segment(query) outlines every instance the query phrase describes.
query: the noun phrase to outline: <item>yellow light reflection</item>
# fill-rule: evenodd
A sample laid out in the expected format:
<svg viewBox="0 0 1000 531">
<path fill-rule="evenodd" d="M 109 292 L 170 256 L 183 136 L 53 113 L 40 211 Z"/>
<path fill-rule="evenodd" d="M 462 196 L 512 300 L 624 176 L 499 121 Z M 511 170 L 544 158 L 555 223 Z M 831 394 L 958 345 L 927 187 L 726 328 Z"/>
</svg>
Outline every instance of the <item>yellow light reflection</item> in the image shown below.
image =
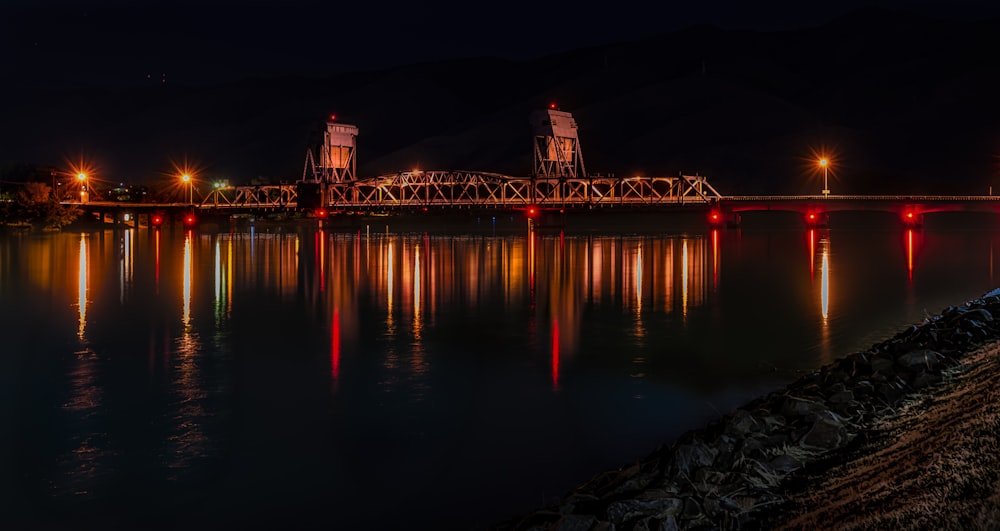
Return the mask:
<svg viewBox="0 0 1000 531">
<path fill-rule="evenodd" d="M 688 243 L 686 239 L 682 241 L 682 317 L 687 318 L 688 302 L 688 287 L 689 277 L 688 254 Z"/>
<path fill-rule="evenodd" d="M 218 312 L 221 305 L 221 300 L 222 288 L 221 284 L 222 280 L 222 271 L 221 248 L 221 239 L 216 239 L 215 245 L 214 268 L 215 294 L 215 299 L 217 311 Z"/>
<path fill-rule="evenodd" d="M 134 254 L 133 229 L 127 229 L 123 231 L 122 242 L 122 253 L 120 269 L 120 280 L 119 284 L 120 294 L 120 303 L 124 304 L 126 293 L 131 290 L 133 282 Z"/>
<path fill-rule="evenodd" d="M 641 314 L 642 304 L 642 288 L 643 290 L 642 281 L 643 274 L 642 265 L 642 247 L 640 243 L 637 249 L 634 268 L 636 277 L 636 303 L 635 310 L 636 314 Z"/>
<path fill-rule="evenodd" d="M 659 283 L 663 286 L 664 292 L 663 298 L 664 304 L 664 311 L 667 313 L 673 312 L 675 295 L 674 287 L 676 283 L 675 277 L 676 273 L 675 266 L 675 259 L 676 239 L 670 239 L 666 244 L 663 253 L 663 280 Z"/>
<path fill-rule="evenodd" d="M 178 356 L 173 365 L 171 388 L 176 392 L 181 405 L 170 440 L 172 449 L 167 467 L 170 471 L 190 468 L 195 461 L 206 456 L 209 439 L 204 430 L 205 420 L 211 413 L 206 406 L 205 397 L 207 392 L 200 368 L 199 355 L 201 348 L 200 339 L 193 329 L 191 306 L 192 301 L 194 265 L 193 246 L 193 232 L 187 229 L 184 240 L 182 287 L 183 309 L 181 334 L 176 340 L 176 351 Z"/>
<path fill-rule="evenodd" d="M 712 229 L 712 260 L 713 282 L 713 291 L 718 291 L 719 273 L 719 233 L 718 229 Z"/>
<path fill-rule="evenodd" d="M 413 284 L 413 303 L 414 333 L 419 340 L 421 303 L 421 296 L 420 283 L 421 279 L 420 272 L 420 248 L 418 245 L 414 251 Z"/>
<path fill-rule="evenodd" d="M 189 229 L 185 234 L 183 264 L 183 283 L 182 287 L 183 299 L 183 309 L 182 322 L 186 332 L 190 329 L 190 313 L 192 274 L 193 272 L 191 232 Z"/>
<path fill-rule="evenodd" d="M 86 315 L 88 279 L 87 239 L 85 234 L 81 234 L 79 248 L 78 271 L 78 303 L 79 313 L 78 336 L 81 341 L 84 340 L 86 325 Z"/>
<path fill-rule="evenodd" d="M 810 274 L 811 280 L 814 276 L 815 254 L 815 229 L 809 229 L 809 260 Z"/>
<path fill-rule="evenodd" d="M 394 266 L 393 251 L 394 251 L 392 242 L 389 242 L 387 250 L 386 277 L 387 287 L 386 291 L 387 303 L 387 326 L 391 327 L 393 320 L 393 272 Z"/>
</svg>

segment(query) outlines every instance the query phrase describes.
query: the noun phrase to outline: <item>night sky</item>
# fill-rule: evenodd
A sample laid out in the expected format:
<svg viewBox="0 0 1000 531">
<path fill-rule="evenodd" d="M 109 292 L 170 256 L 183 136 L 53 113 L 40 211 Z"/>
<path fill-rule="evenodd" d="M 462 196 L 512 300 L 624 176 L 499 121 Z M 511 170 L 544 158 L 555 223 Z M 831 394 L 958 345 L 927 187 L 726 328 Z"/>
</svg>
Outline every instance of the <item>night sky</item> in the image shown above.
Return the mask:
<svg viewBox="0 0 1000 531">
<path fill-rule="evenodd" d="M 854 192 L 897 191 L 903 182 L 914 191 L 944 186 L 941 174 L 965 181 L 967 190 L 984 190 L 997 172 L 1000 107 L 994 103 L 1000 76 L 994 57 L 1000 4 L 983 0 L 930 1 L 748 2 L 729 0 L 654 3 L 625 0 L 602 4 L 516 0 L 495 3 L 436 1 L 388 6 L 374 2 L 162 0 L 6 0 L 0 4 L 0 173 L 15 181 L 13 167 L 66 167 L 71 161 L 92 160 L 106 181 L 150 183 L 174 174 L 178 161 L 194 160 L 209 176 L 237 183 L 289 181 L 301 177 L 304 155 L 322 119 L 332 113 L 360 127 L 359 174 L 363 177 L 415 167 L 458 168 L 522 175 L 530 172 L 526 117 L 531 109 L 557 99 L 581 121 L 588 171 L 671 175 L 683 171 L 704 172 L 727 191 L 798 191 L 801 154 L 830 143 L 844 150 L 837 169 Z"/>
<path fill-rule="evenodd" d="M 493 56 L 511 59 L 527 59 L 576 48 L 627 41 L 701 24 L 757 30 L 788 29 L 817 26 L 864 6 L 897 8 L 938 17 L 969 19 L 1000 16 L 1000 5 L 986 0 L 930 1 L 747 2 L 728 0 L 653 3 L 630 0 L 601 3 L 508 1 L 495 3 L 442 1 L 385 4 L 378 2 L 183 0 L 137 2 L 132 0 L 6 0 L 0 7 L 0 49 L 5 79 L 20 86 L 131 86 L 149 83 L 209 84 L 244 78 L 282 75 L 325 76 L 357 70 L 376 69 L 449 58 Z"/>
</svg>

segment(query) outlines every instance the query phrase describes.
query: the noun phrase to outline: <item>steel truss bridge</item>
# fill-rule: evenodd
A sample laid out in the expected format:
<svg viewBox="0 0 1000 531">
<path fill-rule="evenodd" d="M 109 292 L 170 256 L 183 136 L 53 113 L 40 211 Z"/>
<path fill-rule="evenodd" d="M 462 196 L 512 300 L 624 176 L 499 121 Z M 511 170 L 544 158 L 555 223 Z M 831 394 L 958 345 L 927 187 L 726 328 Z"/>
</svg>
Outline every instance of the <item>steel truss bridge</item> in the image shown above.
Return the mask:
<svg viewBox="0 0 1000 531">
<path fill-rule="evenodd" d="M 466 171 L 407 171 L 347 182 L 323 183 L 319 207 L 334 210 L 366 209 L 383 210 L 402 208 L 451 207 L 518 208 L 533 206 L 541 208 L 560 208 L 710 204 L 722 198 L 704 176 L 650 177 L 621 177 L 598 175 L 576 178 L 522 178 L 493 173 Z M 239 209 L 297 208 L 300 203 L 300 189 L 297 185 L 246 186 L 215 189 L 197 205 L 202 208 Z"/>
</svg>

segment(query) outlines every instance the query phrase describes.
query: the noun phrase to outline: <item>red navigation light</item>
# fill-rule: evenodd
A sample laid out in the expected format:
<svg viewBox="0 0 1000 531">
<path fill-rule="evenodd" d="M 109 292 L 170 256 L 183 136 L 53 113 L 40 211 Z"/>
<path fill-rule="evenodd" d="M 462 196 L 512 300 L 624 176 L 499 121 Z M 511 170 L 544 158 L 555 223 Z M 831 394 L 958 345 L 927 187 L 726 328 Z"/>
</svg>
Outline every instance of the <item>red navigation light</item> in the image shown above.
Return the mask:
<svg viewBox="0 0 1000 531">
<path fill-rule="evenodd" d="M 152 216 L 151 221 L 154 226 L 158 226 L 162 225 L 163 221 L 163 217 L 159 215 L 156 215 Z"/>
<path fill-rule="evenodd" d="M 533 206 L 528 208 L 527 213 L 529 217 L 534 218 L 537 214 L 538 210 Z"/>
<path fill-rule="evenodd" d="M 908 212 L 907 214 L 907 218 L 912 219 L 914 216 L 913 212 Z"/>
<path fill-rule="evenodd" d="M 815 215 L 815 214 L 810 213 L 808 216 L 810 220 L 814 220 L 816 216 Z"/>
<path fill-rule="evenodd" d="M 336 115 L 332 114 L 330 116 L 330 121 L 335 121 L 336 119 Z"/>
<path fill-rule="evenodd" d="M 189 226 L 190 226 L 194 225 L 195 221 L 195 216 L 191 214 L 189 214 L 185 216 L 185 224 Z"/>
<path fill-rule="evenodd" d="M 555 102 L 553 102 L 549 104 L 549 108 L 552 109 L 556 109 L 557 107 Z"/>
<path fill-rule="evenodd" d="M 716 221 L 719 219 L 719 215 L 717 212 L 713 212 L 711 215 L 711 217 L 712 221 Z"/>
<path fill-rule="evenodd" d="M 327 215 L 327 211 L 324 209 L 317 209 L 315 212 L 316 217 L 321 218 L 325 218 Z"/>
</svg>

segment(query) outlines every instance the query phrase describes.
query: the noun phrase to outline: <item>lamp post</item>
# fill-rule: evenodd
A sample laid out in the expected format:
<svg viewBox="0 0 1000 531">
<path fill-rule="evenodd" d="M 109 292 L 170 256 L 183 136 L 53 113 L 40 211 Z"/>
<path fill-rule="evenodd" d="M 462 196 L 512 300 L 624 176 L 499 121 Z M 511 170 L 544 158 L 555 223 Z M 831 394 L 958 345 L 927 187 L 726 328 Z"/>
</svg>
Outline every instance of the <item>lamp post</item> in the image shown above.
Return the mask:
<svg viewBox="0 0 1000 531">
<path fill-rule="evenodd" d="M 822 192 L 823 196 L 829 196 L 830 192 L 828 185 L 828 174 L 829 160 L 823 156 L 818 162 L 820 166 L 823 170 L 824 180 L 824 186 Z"/>
<path fill-rule="evenodd" d="M 181 178 L 183 182 L 187 184 L 189 189 L 189 204 L 193 204 L 193 184 L 191 176 L 188 174 L 184 174 Z"/>
<path fill-rule="evenodd" d="M 85 172 L 81 172 L 77 174 L 77 179 L 80 184 L 80 203 L 87 203 L 88 201 L 87 179 L 88 177 Z"/>
</svg>

